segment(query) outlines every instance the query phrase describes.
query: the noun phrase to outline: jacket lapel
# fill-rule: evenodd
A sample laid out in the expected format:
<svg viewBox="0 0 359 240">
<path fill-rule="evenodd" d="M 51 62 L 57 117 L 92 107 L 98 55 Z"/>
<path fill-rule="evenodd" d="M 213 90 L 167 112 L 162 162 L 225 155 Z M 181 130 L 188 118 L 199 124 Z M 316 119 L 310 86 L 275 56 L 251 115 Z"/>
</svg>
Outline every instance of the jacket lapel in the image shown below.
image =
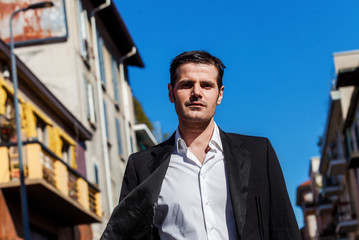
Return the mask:
<svg viewBox="0 0 359 240">
<path fill-rule="evenodd" d="M 223 146 L 224 160 L 226 164 L 226 169 L 230 193 L 237 229 L 239 235 L 241 237 L 246 217 L 247 204 L 248 186 L 250 171 L 250 152 L 240 146 L 244 143 L 233 139 L 220 129 L 220 134 Z"/>
<path fill-rule="evenodd" d="M 165 164 L 168 166 L 169 161 L 171 153 L 173 152 L 175 146 L 174 141 L 175 143 L 175 132 L 170 138 L 161 144 L 156 148 L 153 150 L 151 154 L 153 157 L 148 166 L 151 174 L 155 169 L 156 169 L 164 162 L 168 159 L 168 163 Z"/>
</svg>

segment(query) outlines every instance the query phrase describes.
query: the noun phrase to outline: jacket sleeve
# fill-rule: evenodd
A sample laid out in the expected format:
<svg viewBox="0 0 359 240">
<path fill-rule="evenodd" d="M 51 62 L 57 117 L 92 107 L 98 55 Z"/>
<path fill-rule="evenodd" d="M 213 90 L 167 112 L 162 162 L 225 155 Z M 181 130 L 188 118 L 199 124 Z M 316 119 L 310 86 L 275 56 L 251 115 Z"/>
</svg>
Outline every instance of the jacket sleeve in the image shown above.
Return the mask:
<svg viewBox="0 0 359 240">
<path fill-rule="evenodd" d="M 138 191 L 133 191 L 138 185 L 138 174 L 135 165 L 135 158 L 132 154 L 128 160 L 122 184 L 119 203 L 114 209 L 100 240 L 124 240 L 135 239 L 140 240 L 149 239 L 146 234 L 150 232 L 151 224 L 148 224 L 148 219 L 152 220 L 147 216 L 152 216 L 152 207 L 149 212 L 145 212 L 141 209 L 145 209 L 137 199 L 146 199 L 142 196 L 137 196 L 147 191 L 142 190 Z"/>
<path fill-rule="evenodd" d="M 137 176 L 134 165 L 133 161 L 133 155 L 130 155 L 128 161 L 124 175 L 121 190 L 119 202 L 121 202 L 134 188 L 138 185 Z"/>
<path fill-rule="evenodd" d="M 269 140 L 267 138 L 267 150 L 268 170 L 270 193 L 270 239 L 275 240 L 301 240 L 301 237 L 297 223 L 287 191 L 282 171 L 278 160 L 275 152 Z"/>
</svg>

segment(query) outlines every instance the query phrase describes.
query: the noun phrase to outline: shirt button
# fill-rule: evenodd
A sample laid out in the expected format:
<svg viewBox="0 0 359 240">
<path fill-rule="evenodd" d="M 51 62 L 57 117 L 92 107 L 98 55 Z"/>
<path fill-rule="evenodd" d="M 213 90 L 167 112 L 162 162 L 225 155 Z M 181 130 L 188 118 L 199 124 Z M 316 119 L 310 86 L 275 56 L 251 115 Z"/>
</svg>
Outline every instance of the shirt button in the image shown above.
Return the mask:
<svg viewBox="0 0 359 240">
<path fill-rule="evenodd" d="M 209 205 L 209 202 L 207 200 L 206 205 Z"/>
<path fill-rule="evenodd" d="M 202 178 L 205 179 L 207 177 L 204 175 L 202 175 Z"/>
<path fill-rule="evenodd" d="M 212 231 L 216 228 L 213 227 L 211 227 L 210 230 Z"/>
</svg>

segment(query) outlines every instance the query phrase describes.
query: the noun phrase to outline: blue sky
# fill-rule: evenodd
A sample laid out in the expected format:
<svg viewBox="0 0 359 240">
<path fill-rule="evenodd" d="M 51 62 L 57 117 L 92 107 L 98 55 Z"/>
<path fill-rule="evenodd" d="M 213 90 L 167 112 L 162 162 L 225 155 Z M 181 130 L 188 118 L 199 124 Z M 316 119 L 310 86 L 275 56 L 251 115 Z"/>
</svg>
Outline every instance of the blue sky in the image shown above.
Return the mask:
<svg viewBox="0 0 359 240">
<path fill-rule="evenodd" d="M 351 0 L 347 1 L 332 0 L 302 1 L 262 1 L 236 0 L 212 1 L 195 0 L 171 1 L 166 0 L 150 1 L 146 0 L 128 1 L 114 0 L 138 48 L 146 66 L 144 69 L 130 67 L 130 80 L 134 95 L 138 98 L 151 121 L 160 121 L 164 133 L 171 133 L 176 129 L 178 121 L 174 109 L 167 96 L 167 84 L 169 80 L 169 61 L 179 53 L 189 50 L 206 50 L 220 58 L 227 67 L 224 76 L 224 98 L 215 115 L 215 121 L 225 131 L 268 137 L 276 150 L 285 177 L 288 190 L 299 225 L 303 227 L 303 218 L 301 210 L 295 206 L 296 186 L 309 179 L 309 158 L 319 154 L 317 143 L 325 128 L 331 83 L 335 75 L 333 60 L 333 52 L 359 49 L 359 2 Z"/>
</svg>

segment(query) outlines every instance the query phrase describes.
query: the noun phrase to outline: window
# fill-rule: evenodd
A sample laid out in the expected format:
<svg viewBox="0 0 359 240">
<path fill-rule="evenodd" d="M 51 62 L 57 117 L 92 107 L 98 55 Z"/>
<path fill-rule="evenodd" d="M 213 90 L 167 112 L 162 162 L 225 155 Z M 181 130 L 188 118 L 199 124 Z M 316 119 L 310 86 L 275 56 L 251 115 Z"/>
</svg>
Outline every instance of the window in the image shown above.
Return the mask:
<svg viewBox="0 0 359 240">
<path fill-rule="evenodd" d="M 15 112 L 13 100 L 11 95 L 9 94 L 8 94 L 4 89 L 2 93 L 0 90 L 1 96 L 0 94 L 0 99 L 2 106 L 0 106 L 1 107 L 0 120 L 0 143 L 5 142 L 15 141 L 16 139 L 16 131 Z"/>
<path fill-rule="evenodd" d="M 105 124 L 106 136 L 107 140 L 109 140 L 109 135 L 108 126 L 107 111 L 106 105 L 105 101 L 103 101 L 104 115 Z"/>
<path fill-rule="evenodd" d="M 323 183 L 324 187 L 327 187 L 338 186 L 339 183 L 336 177 L 334 176 L 330 177 L 327 177 L 323 179 Z"/>
<path fill-rule="evenodd" d="M 129 133 L 130 137 L 129 136 L 130 146 L 130 150 L 132 154 L 134 152 L 133 139 L 133 138 L 131 133 Z M 129 122 L 128 125 L 129 129 L 131 129 L 131 125 Z"/>
<path fill-rule="evenodd" d="M 11 96 L 8 96 L 7 100 L 6 98 L 5 107 L 5 118 L 6 116 L 7 120 L 10 120 L 15 119 L 15 111 L 13 99 L 12 100 Z"/>
<path fill-rule="evenodd" d="M 347 156 L 345 157 L 350 157 L 350 154 L 353 152 L 357 152 L 359 149 L 358 134 L 358 130 L 357 121 L 354 121 L 354 122 L 350 127 L 346 129 L 346 135 L 345 133 L 346 141 L 346 147 L 347 153 L 346 151 Z"/>
<path fill-rule="evenodd" d="M 121 136 L 120 123 L 118 119 L 116 117 L 115 121 L 116 119 L 116 127 L 117 137 L 118 151 L 121 156 L 123 153 L 121 138 Z"/>
<path fill-rule="evenodd" d="M 36 118 L 36 124 L 37 140 L 42 143 L 46 146 L 48 146 L 48 138 L 49 138 L 48 134 L 48 130 L 47 125 L 41 118 L 37 117 Z"/>
<path fill-rule="evenodd" d="M 112 73 L 113 81 L 114 91 L 115 101 L 118 106 L 120 103 L 119 95 L 118 82 L 117 68 L 117 64 L 116 60 L 112 58 Z"/>
<path fill-rule="evenodd" d="M 134 151 L 133 146 L 133 141 L 132 134 L 130 137 L 130 141 L 131 153 L 135 152 Z"/>
<path fill-rule="evenodd" d="M 88 79 L 84 75 L 84 79 L 86 98 L 87 114 L 87 118 L 92 124 L 96 124 L 95 105 L 94 90 L 93 86 Z"/>
<path fill-rule="evenodd" d="M 347 149 L 346 154 L 348 156 L 346 156 L 349 160 L 350 155 L 353 151 L 353 145 L 351 133 L 350 129 L 346 129 L 345 139 L 346 143 L 346 151 Z"/>
<path fill-rule="evenodd" d="M 83 59 L 84 60 L 88 62 L 89 62 L 90 57 L 89 50 L 89 38 L 90 40 L 89 30 L 88 19 L 86 10 L 83 10 L 81 1 L 77 0 L 77 13 L 78 29 L 80 44 L 80 54 Z"/>
<path fill-rule="evenodd" d="M 103 86 L 106 87 L 106 76 L 105 71 L 104 54 L 103 50 L 104 46 L 103 40 L 97 33 L 98 49 L 98 58 L 100 70 L 100 76 Z"/>
<path fill-rule="evenodd" d="M 66 141 L 67 140 L 62 139 L 63 143 L 61 151 L 62 153 L 62 160 L 68 164 L 72 164 L 73 150 L 73 146 Z"/>
<path fill-rule="evenodd" d="M 95 182 L 98 186 L 99 184 L 98 169 L 97 163 L 94 163 L 94 172 Z"/>
<path fill-rule="evenodd" d="M 340 128 L 339 130 L 338 128 L 337 133 L 336 139 L 338 148 L 337 150 L 338 154 L 338 158 L 343 158 L 344 156 L 343 148 L 342 137 L 342 132 Z"/>
<path fill-rule="evenodd" d="M 358 151 L 359 149 L 359 139 L 358 130 L 359 132 L 358 125 L 358 121 L 356 121 L 355 123 L 354 130 L 353 128 L 355 139 L 355 143 L 356 151 Z"/>
</svg>

